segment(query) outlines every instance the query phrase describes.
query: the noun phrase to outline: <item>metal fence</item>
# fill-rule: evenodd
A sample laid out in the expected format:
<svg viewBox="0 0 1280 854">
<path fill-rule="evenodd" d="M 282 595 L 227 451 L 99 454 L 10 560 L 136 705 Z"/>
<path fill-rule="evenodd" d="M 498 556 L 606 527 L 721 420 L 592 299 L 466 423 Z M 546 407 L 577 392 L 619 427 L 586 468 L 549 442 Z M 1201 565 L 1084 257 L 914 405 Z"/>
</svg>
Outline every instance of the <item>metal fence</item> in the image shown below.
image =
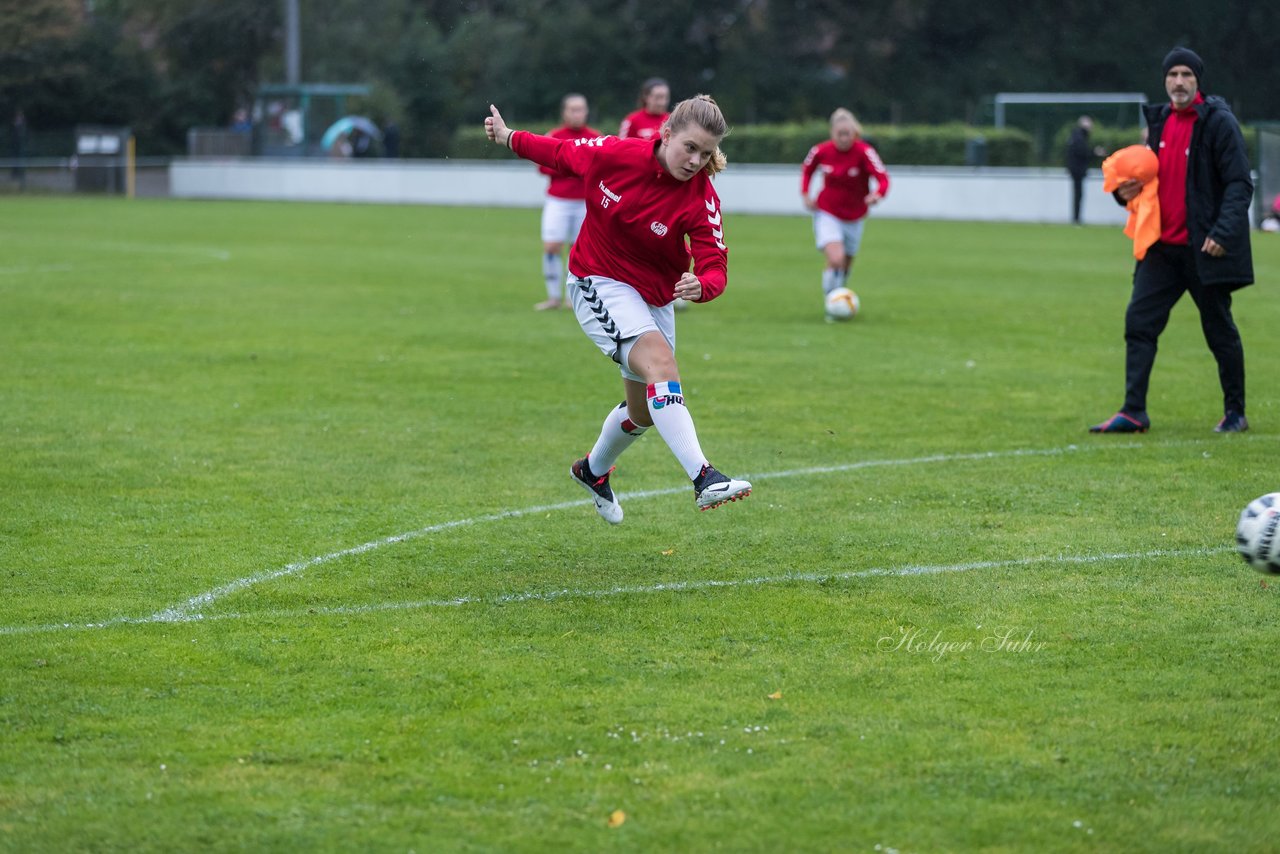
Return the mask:
<svg viewBox="0 0 1280 854">
<path fill-rule="evenodd" d="M 92 165 L 85 166 L 77 156 L 58 158 L 47 157 L 14 159 L 0 159 L 0 194 L 26 193 L 31 194 L 54 194 L 91 193 L 116 194 L 125 192 L 124 175 L 128 161 L 123 157 L 96 160 Z M 135 159 L 134 180 L 134 194 L 139 197 L 169 197 L 169 169 L 171 157 L 145 157 Z"/>
</svg>

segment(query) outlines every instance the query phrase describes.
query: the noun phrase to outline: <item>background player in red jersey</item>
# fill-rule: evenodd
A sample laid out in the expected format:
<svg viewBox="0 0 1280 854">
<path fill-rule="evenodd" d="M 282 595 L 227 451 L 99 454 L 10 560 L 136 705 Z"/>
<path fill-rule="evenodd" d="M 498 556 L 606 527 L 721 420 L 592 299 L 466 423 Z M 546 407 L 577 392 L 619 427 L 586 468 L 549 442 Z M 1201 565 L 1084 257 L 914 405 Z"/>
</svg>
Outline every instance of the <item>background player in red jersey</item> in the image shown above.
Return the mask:
<svg viewBox="0 0 1280 854">
<path fill-rule="evenodd" d="M 679 103 L 655 140 L 602 138 L 567 141 L 509 129 L 494 105 L 484 125 L 489 138 L 534 162 L 583 177 L 589 193 L 586 219 L 569 255 L 569 284 L 579 324 L 601 351 L 620 365 L 626 400 L 611 410 L 589 455 L 573 463 L 570 475 L 593 494 L 598 513 L 611 524 L 621 523 L 624 514 L 608 482 L 617 457 L 649 428 L 654 425 L 693 483 L 696 506 L 703 511 L 749 495 L 752 484 L 727 477 L 711 466 L 703 453 L 683 395 L 675 355 L 674 298 L 706 303 L 723 292 L 727 282 L 727 256 L 719 200 L 710 178 L 726 164 L 718 145 L 728 129 L 715 100 L 703 95 Z"/>
<path fill-rule="evenodd" d="M 831 140 L 813 146 L 803 162 L 801 192 L 804 206 L 812 212 L 817 248 L 825 254 L 827 264 L 822 277 L 823 295 L 845 285 L 850 268 L 860 246 L 865 216 L 889 191 L 889 177 L 879 156 L 873 147 L 862 139 L 862 128 L 850 110 L 841 108 L 834 111 L 830 120 Z M 823 187 L 815 201 L 809 195 L 812 178 L 819 170 L 823 176 Z M 874 176 L 877 188 L 872 190 L 870 184 Z"/>
<path fill-rule="evenodd" d="M 638 109 L 625 117 L 620 126 L 618 137 L 622 139 L 635 138 L 650 140 L 657 136 L 669 115 L 667 111 L 670 100 L 670 89 L 664 78 L 648 78 L 642 85 L 638 100 Z"/>
<path fill-rule="evenodd" d="M 544 252 L 542 265 L 547 299 L 535 305 L 536 310 L 556 309 L 563 305 L 562 292 L 565 278 L 561 258 L 565 244 L 571 244 L 576 239 L 585 215 L 585 188 L 580 176 L 561 172 L 541 165 L 538 170 L 550 178 L 541 218 L 541 234 Z M 561 126 L 549 132 L 548 136 L 558 139 L 575 139 L 599 137 L 600 133 L 586 125 L 588 110 L 587 99 L 582 94 L 572 93 L 564 96 L 561 103 Z"/>
</svg>

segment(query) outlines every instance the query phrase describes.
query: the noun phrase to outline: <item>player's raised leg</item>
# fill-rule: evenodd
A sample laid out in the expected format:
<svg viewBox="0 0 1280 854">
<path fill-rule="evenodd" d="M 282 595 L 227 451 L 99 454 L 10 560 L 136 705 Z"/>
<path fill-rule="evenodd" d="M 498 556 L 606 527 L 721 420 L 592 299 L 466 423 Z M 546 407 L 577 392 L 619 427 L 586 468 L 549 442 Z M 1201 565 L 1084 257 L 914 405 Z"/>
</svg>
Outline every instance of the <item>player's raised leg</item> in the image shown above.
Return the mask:
<svg viewBox="0 0 1280 854">
<path fill-rule="evenodd" d="M 612 409 L 606 418 L 597 441 L 587 456 L 576 461 L 571 468 L 571 476 L 593 494 L 597 511 L 608 523 L 617 524 L 623 520 L 623 511 L 609 483 L 609 478 L 618 457 L 646 431 L 651 424 L 638 424 L 629 417 L 628 403 L 624 401 Z"/>
<path fill-rule="evenodd" d="M 752 488 L 749 482 L 731 478 L 717 471 L 708 461 L 701 448 L 692 418 L 685 404 L 674 353 L 660 332 L 648 332 L 638 338 L 627 350 L 626 357 L 629 370 L 645 379 L 645 404 L 649 418 L 693 483 L 698 509 L 705 510 L 748 496 Z"/>
</svg>

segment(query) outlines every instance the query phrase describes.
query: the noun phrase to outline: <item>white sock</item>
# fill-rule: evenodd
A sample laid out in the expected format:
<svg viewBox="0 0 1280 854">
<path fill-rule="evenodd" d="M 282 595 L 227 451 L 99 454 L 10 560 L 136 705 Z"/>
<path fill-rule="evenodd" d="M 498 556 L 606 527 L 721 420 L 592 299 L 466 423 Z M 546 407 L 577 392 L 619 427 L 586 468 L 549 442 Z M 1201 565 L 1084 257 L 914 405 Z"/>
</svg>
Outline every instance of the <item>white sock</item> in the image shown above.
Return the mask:
<svg viewBox="0 0 1280 854">
<path fill-rule="evenodd" d="M 592 473 L 598 477 L 603 476 L 614 466 L 619 456 L 649 428 L 634 423 L 629 417 L 626 403 L 624 402 L 611 410 L 604 421 L 600 435 L 588 456 L 588 465 Z"/>
<path fill-rule="evenodd" d="M 823 270 L 822 279 L 822 284 L 824 296 L 828 294 L 838 286 L 836 283 L 839 271 L 831 268 L 827 268 Z"/>
<path fill-rule="evenodd" d="M 835 270 L 835 288 L 842 288 L 847 287 L 848 271 L 840 270 Z"/>
<path fill-rule="evenodd" d="M 691 480 L 698 476 L 707 461 L 700 447 L 693 421 L 684 403 L 684 398 L 678 381 L 651 383 L 647 388 L 647 404 L 650 415 L 658 431 L 688 475 Z"/>
<path fill-rule="evenodd" d="M 548 299 L 561 301 L 562 287 L 565 278 L 562 267 L 560 255 L 556 253 L 543 253 L 543 271 Z"/>
</svg>

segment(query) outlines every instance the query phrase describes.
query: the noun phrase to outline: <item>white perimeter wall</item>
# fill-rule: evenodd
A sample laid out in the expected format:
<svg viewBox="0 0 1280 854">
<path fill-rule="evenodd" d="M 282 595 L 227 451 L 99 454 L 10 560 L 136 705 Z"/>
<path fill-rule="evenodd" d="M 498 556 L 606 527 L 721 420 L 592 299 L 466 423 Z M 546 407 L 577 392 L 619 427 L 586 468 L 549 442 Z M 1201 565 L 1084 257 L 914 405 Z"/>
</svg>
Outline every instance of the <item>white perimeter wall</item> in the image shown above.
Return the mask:
<svg viewBox="0 0 1280 854">
<path fill-rule="evenodd" d="M 355 161 L 274 159 L 208 160 L 175 160 L 170 167 L 170 192 L 175 198 L 234 199 L 480 206 L 541 207 L 547 180 L 531 164 L 520 162 L 462 161 Z M 889 166 L 892 184 L 889 195 L 872 216 L 893 218 L 1046 222 L 1069 221 L 1071 185 L 1064 169 L 1039 169 Z M 806 215 L 799 198 L 799 166 L 734 164 L 715 180 L 726 213 Z M 1101 188 L 1101 174 L 1095 170 L 1086 178 L 1084 220 L 1092 224 L 1123 224 L 1126 214 Z"/>
</svg>

